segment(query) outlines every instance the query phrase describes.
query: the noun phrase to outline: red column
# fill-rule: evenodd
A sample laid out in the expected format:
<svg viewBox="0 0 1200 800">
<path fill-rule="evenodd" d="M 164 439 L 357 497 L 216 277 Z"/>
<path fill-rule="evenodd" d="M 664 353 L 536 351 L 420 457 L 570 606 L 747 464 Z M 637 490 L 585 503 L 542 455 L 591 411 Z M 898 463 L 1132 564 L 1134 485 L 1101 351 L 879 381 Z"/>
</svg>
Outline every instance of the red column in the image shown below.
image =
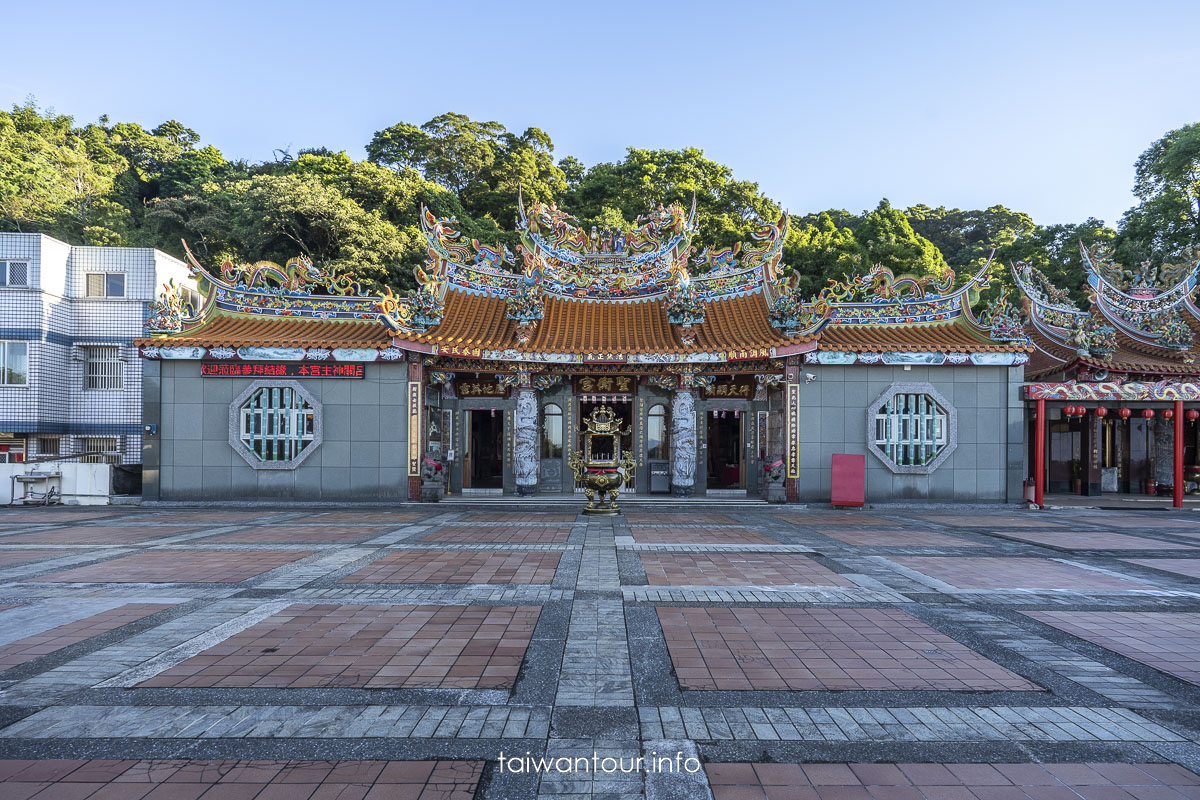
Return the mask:
<svg viewBox="0 0 1200 800">
<path fill-rule="evenodd" d="M 1035 462 L 1034 467 L 1035 489 L 1035 503 L 1039 508 L 1043 507 L 1045 455 L 1046 404 L 1044 399 L 1037 399 L 1036 403 L 1035 418 Z"/>
<path fill-rule="evenodd" d="M 1173 445 L 1174 465 L 1173 488 L 1173 507 L 1182 509 L 1183 503 L 1184 475 L 1184 445 L 1183 440 L 1184 432 L 1184 413 L 1182 400 L 1175 400 L 1174 405 L 1174 441 Z"/>
</svg>

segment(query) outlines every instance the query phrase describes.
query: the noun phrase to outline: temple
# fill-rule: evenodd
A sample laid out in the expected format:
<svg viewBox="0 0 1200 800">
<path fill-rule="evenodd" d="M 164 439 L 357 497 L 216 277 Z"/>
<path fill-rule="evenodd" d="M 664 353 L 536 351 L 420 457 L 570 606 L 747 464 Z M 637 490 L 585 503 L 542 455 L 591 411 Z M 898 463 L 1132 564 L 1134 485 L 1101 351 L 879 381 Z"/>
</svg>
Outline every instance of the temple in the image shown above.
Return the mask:
<svg viewBox="0 0 1200 800">
<path fill-rule="evenodd" d="M 1015 264 L 1012 272 L 1026 299 L 1030 337 L 1035 348 L 1026 371 L 1030 452 L 1040 506 L 1043 492 L 1097 495 L 1104 493 L 1171 494 L 1178 507 L 1188 482 L 1192 493 L 1200 493 L 1200 468 L 1197 464 L 1198 409 L 1184 409 L 1184 401 L 1200 401 L 1200 367 L 1196 364 L 1195 337 L 1200 328 L 1200 312 L 1193 297 L 1200 272 L 1200 250 L 1189 250 L 1181 263 L 1126 269 L 1102 245 L 1081 246 L 1083 262 L 1088 275 L 1088 309 L 1081 309 L 1066 291 L 1052 285 L 1040 271 L 1027 264 Z"/>
<path fill-rule="evenodd" d="M 827 502 L 845 479 L 869 502 L 916 499 L 1020 502 L 1026 470 L 1025 368 L 1045 351 L 1026 334 L 1022 309 L 1002 292 L 978 316 L 971 307 L 990 280 L 991 263 L 965 278 L 900 279 L 884 268 L 831 283 L 814 297 L 801 297 L 781 260 L 789 218 L 762 221 L 747 242 L 721 250 L 695 248 L 695 202 L 651 209 L 631 230 L 586 229 L 555 204 L 520 203 L 516 252 L 463 239 L 455 220 L 421 211 L 427 254 L 411 294 L 369 294 L 349 275 L 334 275 L 309 262 L 210 267 L 188 254 L 202 299 L 195 305 L 168 286 L 137 346 L 146 365 L 144 491 L 149 500 L 239 499 L 416 500 L 434 483 L 452 494 L 570 495 L 583 490 L 567 466 L 591 412 L 605 406 L 621 421 L 621 450 L 632 462 L 623 493 Z M 836 454 L 860 459 L 842 479 L 830 469 Z"/>
</svg>

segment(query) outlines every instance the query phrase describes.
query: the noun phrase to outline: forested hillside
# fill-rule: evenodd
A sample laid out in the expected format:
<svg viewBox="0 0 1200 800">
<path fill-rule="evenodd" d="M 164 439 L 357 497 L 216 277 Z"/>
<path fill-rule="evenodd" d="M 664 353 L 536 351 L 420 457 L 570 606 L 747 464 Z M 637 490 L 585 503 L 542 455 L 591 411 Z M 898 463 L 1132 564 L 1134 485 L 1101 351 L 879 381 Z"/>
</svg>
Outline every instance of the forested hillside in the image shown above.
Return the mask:
<svg viewBox="0 0 1200 800">
<path fill-rule="evenodd" d="M 656 202 L 697 197 L 698 245 L 729 246 L 748 237 L 755 218 L 777 214 L 780 209 L 753 181 L 735 178 L 731 169 L 704 157 L 702 149 L 652 150 L 629 147 L 622 161 L 586 166 L 571 155 L 557 156 L 550 135 L 536 127 L 515 134 L 496 122 L 476 122 L 460 114 L 446 113 L 420 126 L 401 122 L 373 135 L 364 162 L 320 147 L 273 154 L 272 160 L 256 163 L 229 160 L 195 131 L 172 119 L 152 129 L 104 119 L 85 125 L 29 102 L 0 113 L 0 231 L 44 232 L 75 244 L 155 246 L 180 256 L 183 238 L 203 260 L 282 261 L 298 254 L 357 274 L 369 288 L 413 286 L 411 269 L 424 255 L 417 212 L 424 203 L 440 216 L 456 216 L 466 237 L 513 245 L 518 188 L 527 199 L 554 200 L 588 225 L 628 227 Z M 1167 133 L 1136 159 L 1135 193 L 1140 201 L 1112 228 L 1092 218 L 1073 224 L 1040 225 L 1024 213 L 998 206 L 973 211 L 921 205 L 901 210 L 884 201 L 865 211 L 795 209 L 784 257 L 812 293 L 827 281 L 880 263 L 898 274 L 962 274 L 981 265 L 994 248 L 1001 260 L 1030 259 L 1054 281 L 1082 296 L 1083 275 L 1076 241 L 1110 241 L 1124 264 L 1177 259 L 1186 246 L 1200 243 L 1200 122 Z"/>
</svg>

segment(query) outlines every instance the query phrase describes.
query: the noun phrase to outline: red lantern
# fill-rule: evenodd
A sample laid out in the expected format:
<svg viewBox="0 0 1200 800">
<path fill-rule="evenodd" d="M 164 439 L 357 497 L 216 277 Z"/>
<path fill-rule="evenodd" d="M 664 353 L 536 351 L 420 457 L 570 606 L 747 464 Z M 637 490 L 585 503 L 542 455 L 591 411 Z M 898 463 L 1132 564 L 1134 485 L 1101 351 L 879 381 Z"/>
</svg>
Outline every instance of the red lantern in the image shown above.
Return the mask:
<svg viewBox="0 0 1200 800">
<path fill-rule="evenodd" d="M 1131 417 L 1132 413 L 1132 410 L 1128 408 L 1120 408 L 1118 411 L 1118 415 L 1123 419 L 1127 419 Z"/>
<path fill-rule="evenodd" d="M 1098 407 L 1095 412 L 1096 416 L 1102 419 L 1106 417 L 1108 413 L 1108 409 L 1105 407 Z"/>
<path fill-rule="evenodd" d="M 1081 417 L 1087 414 L 1087 408 L 1083 406 L 1077 406 L 1075 410 L 1076 411 L 1076 415 Z"/>
<path fill-rule="evenodd" d="M 1186 419 L 1190 421 L 1194 421 L 1200 418 L 1200 410 L 1192 409 L 1188 409 L 1185 414 Z"/>
<path fill-rule="evenodd" d="M 1172 419 L 1174 416 L 1174 410 L 1170 409 L 1163 410 L 1161 415 L 1163 419 L 1168 420 Z"/>
<path fill-rule="evenodd" d="M 1154 409 L 1144 409 L 1142 412 L 1142 417 L 1148 420 L 1153 418 L 1155 414 Z"/>
<path fill-rule="evenodd" d="M 1067 405 L 1063 410 L 1064 415 L 1069 417 L 1075 415 L 1076 409 L 1074 405 Z"/>
</svg>

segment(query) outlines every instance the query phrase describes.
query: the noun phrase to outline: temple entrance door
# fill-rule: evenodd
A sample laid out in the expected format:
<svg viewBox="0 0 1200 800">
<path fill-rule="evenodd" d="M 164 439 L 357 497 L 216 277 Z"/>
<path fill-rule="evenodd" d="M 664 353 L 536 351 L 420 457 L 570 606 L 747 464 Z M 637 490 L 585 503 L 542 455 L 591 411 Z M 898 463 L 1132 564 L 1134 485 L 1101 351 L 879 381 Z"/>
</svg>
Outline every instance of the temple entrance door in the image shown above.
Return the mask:
<svg viewBox="0 0 1200 800">
<path fill-rule="evenodd" d="M 468 443 L 463 468 L 463 486 L 467 489 L 503 489 L 503 444 L 504 410 L 475 409 L 469 411 Z"/>
<path fill-rule="evenodd" d="M 730 490 L 745 489 L 745 468 L 742 435 L 742 421 L 739 416 L 735 417 L 733 411 L 720 411 L 716 417 L 709 416 L 707 420 L 707 489 Z"/>
<path fill-rule="evenodd" d="M 544 405 L 541 431 L 539 477 L 539 491 L 557 493 L 563 491 L 563 415 L 561 407 L 553 402 Z"/>
</svg>

